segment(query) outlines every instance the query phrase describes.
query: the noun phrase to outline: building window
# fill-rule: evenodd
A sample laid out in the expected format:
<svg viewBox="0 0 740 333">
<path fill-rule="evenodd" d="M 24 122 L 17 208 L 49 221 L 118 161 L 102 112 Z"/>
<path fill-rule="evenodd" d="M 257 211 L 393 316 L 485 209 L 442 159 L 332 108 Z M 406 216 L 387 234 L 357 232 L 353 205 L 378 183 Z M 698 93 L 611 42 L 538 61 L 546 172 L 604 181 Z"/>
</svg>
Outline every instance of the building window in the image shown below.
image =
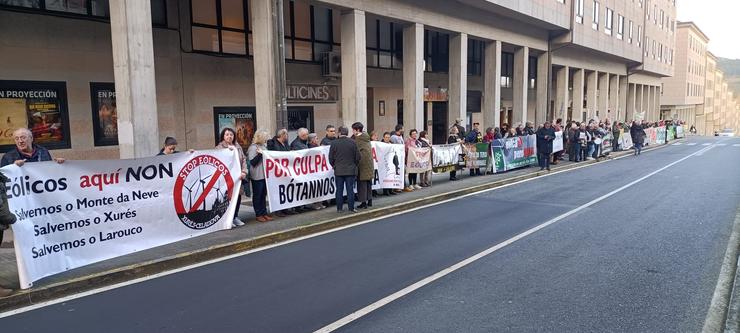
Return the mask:
<svg viewBox="0 0 740 333">
<path fill-rule="evenodd" d="M 593 29 L 598 30 L 599 20 L 599 11 L 600 13 L 599 6 L 599 2 L 595 0 L 593 2 L 593 9 L 592 16 L 593 14 L 592 27 Z"/>
<path fill-rule="evenodd" d="M 652 56 L 654 60 L 656 57 L 656 51 L 657 49 L 656 42 L 654 39 L 652 42 Z"/>
<path fill-rule="evenodd" d="M 662 43 L 660 43 L 658 49 L 658 61 L 662 61 L 663 48 Z"/>
<path fill-rule="evenodd" d="M 633 22 L 631 19 L 629 22 L 628 43 L 630 43 L 631 44 L 633 40 Z"/>
<path fill-rule="evenodd" d="M 467 69 L 468 75 L 473 76 L 482 76 L 482 68 L 484 53 L 484 48 L 485 42 L 474 39 L 468 38 L 468 58 Z"/>
<path fill-rule="evenodd" d="M 649 37 L 645 36 L 644 48 L 644 54 L 647 58 L 649 55 L 650 48 Z"/>
<path fill-rule="evenodd" d="M 448 72 L 449 68 L 449 34 L 433 31 L 425 30 L 424 42 L 425 48 L 425 58 L 426 66 L 425 70 L 429 72 Z"/>
<path fill-rule="evenodd" d="M 575 19 L 577 23 L 583 23 L 584 11 L 584 0 L 576 0 L 575 7 Z"/>
<path fill-rule="evenodd" d="M 662 29 L 664 28 L 664 24 L 665 16 L 664 10 L 661 9 L 660 11 L 661 15 L 659 16 L 661 16 L 660 21 L 660 28 Z"/>
<path fill-rule="evenodd" d="M 618 27 L 617 38 L 621 40 L 623 39 L 624 29 L 624 18 L 622 15 L 618 15 Z"/>
<path fill-rule="evenodd" d="M 605 31 L 604 32 L 609 35 L 612 35 L 613 23 L 613 10 L 608 8 L 606 8 Z"/>
<path fill-rule="evenodd" d="M 338 19 L 334 18 L 334 12 L 329 8 L 311 5 L 309 3 L 301 1 L 283 1 L 285 57 L 287 60 L 316 62 L 321 61 L 322 54 L 332 51 L 335 47 L 339 45 L 338 40 L 340 36 L 336 36 L 338 31 L 334 26 L 339 24 Z"/>
<path fill-rule="evenodd" d="M 637 41 L 638 48 L 642 46 L 642 28 L 639 24 L 638 26 Z"/>
<path fill-rule="evenodd" d="M 649 20 L 650 18 L 650 9 L 649 11 L 650 5 L 650 0 L 646 0 L 645 5 L 646 5 L 645 7 L 647 8 L 646 13 L 646 19 Z"/>
<path fill-rule="evenodd" d="M 28 10 L 30 12 L 34 12 L 68 16 L 73 17 L 79 17 L 109 21 L 110 17 L 109 0 L 8 0 L 0 0 L 0 8 L 4 7 Z M 150 0 L 153 27 L 167 27 L 166 8 L 166 0 Z"/>
<path fill-rule="evenodd" d="M 514 59 L 514 54 L 512 53 L 502 52 L 501 57 L 501 88 L 511 88 L 513 84 L 512 82 L 513 78 L 513 74 L 514 68 L 513 69 Z"/>
<path fill-rule="evenodd" d="M 377 19 L 373 20 L 368 20 L 366 25 L 367 65 L 369 67 L 397 69 L 402 69 L 402 64 L 403 34 L 402 27 L 398 24 L 382 20 Z"/>
<path fill-rule="evenodd" d="M 658 25 L 657 9 L 657 5 L 654 5 L 653 10 L 653 20 L 654 24 Z"/>
<path fill-rule="evenodd" d="M 565 0 L 555 0 L 559 3 L 564 4 L 565 2 Z"/>
<path fill-rule="evenodd" d="M 192 43 L 193 50 L 211 53 L 224 54 L 247 55 L 247 31 L 248 23 L 247 2 L 243 0 L 214 0 L 212 1 L 191 1 Z"/>
</svg>

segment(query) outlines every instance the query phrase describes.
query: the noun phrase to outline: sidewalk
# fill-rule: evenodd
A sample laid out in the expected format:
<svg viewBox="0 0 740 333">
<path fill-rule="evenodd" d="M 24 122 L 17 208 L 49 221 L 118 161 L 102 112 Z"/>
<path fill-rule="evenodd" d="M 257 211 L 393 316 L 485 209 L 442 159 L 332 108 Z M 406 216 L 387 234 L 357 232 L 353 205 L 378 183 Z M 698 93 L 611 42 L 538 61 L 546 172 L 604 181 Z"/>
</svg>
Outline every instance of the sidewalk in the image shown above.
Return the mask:
<svg viewBox="0 0 740 333">
<path fill-rule="evenodd" d="M 205 261 L 342 226 L 449 199 L 462 195 L 534 177 L 549 173 L 534 166 L 498 174 L 472 177 L 466 172 L 458 172 L 458 181 L 450 181 L 448 174 L 433 175 L 433 187 L 393 196 L 379 196 L 373 199 L 373 207 L 355 214 L 337 213 L 335 207 L 280 218 L 268 223 L 257 223 L 251 206 L 242 205 L 239 218 L 248 223 L 242 227 L 218 232 L 134 253 L 78 268 L 37 281 L 32 289 L 20 290 L 0 302 L 0 312 L 63 296 L 109 285 Z M 14 250 L 10 248 L 1 248 L 0 253 L 0 284 L 17 289 L 19 285 Z M 576 163 L 565 160 L 552 167 L 552 172 L 570 169 L 595 162 L 596 160 Z M 632 153 L 629 151 L 612 153 L 612 158 Z M 650 150 L 666 146 L 654 146 Z"/>
</svg>

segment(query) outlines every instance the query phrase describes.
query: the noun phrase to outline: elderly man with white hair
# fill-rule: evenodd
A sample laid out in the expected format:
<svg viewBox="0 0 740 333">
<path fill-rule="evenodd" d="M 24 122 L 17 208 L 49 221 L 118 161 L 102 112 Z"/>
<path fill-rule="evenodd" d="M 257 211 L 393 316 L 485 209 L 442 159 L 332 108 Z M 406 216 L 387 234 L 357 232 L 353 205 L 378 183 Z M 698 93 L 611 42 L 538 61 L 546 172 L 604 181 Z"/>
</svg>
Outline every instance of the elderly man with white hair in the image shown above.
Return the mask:
<svg viewBox="0 0 740 333">
<path fill-rule="evenodd" d="M 300 150 L 309 149 L 308 142 L 309 144 L 309 133 L 308 129 L 304 128 L 300 128 L 297 132 L 297 137 L 291 142 L 290 146 L 290 150 Z"/>
<path fill-rule="evenodd" d="M 60 164 L 66 161 L 62 158 L 51 159 L 53 158 L 47 149 L 43 147 L 33 143 L 33 134 L 28 128 L 20 128 L 14 131 L 13 136 L 16 147 L 4 154 L 4 155 L 0 161 L 0 167 L 15 163 L 17 166 L 21 166 L 27 162 L 36 162 L 49 161 L 53 160 Z"/>
</svg>

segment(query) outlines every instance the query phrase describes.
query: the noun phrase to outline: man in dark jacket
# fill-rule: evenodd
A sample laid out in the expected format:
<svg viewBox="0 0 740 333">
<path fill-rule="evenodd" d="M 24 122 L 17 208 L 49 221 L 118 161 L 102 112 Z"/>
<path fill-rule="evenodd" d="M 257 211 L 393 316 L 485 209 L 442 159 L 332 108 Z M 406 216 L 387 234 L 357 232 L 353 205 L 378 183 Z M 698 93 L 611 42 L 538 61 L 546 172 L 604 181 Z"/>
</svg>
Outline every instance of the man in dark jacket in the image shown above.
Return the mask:
<svg viewBox="0 0 740 333">
<path fill-rule="evenodd" d="M 539 129 L 536 133 L 537 139 L 537 148 L 539 164 L 542 170 L 546 169 L 550 172 L 550 155 L 553 149 L 553 141 L 555 138 L 555 132 L 551 125 L 550 121 L 546 121 L 543 127 Z"/>
<path fill-rule="evenodd" d="M 267 142 L 267 149 L 271 151 L 290 151 L 290 147 L 288 145 L 288 138 L 287 129 L 283 128 L 276 131 L 276 136 Z"/>
<path fill-rule="evenodd" d="M 348 129 L 342 125 L 339 129 L 339 138 L 333 141 L 330 147 L 329 156 L 329 161 L 334 169 L 336 189 L 335 189 L 337 208 L 338 213 L 343 210 L 343 199 L 345 188 L 348 201 L 348 210 L 353 213 L 357 212 L 354 206 L 354 185 L 356 178 L 357 171 L 360 160 L 360 153 L 355 142 L 348 137 Z"/>
<path fill-rule="evenodd" d="M 326 130 L 326 135 L 321 141 L 320 145 L 323 146 L 329 146 L 336 138 L 336 128 L 332 125 L 327 125 Z"/>
<path fill-rule="evenodd" d="M 374 177 L 374 166 L 372 154 L 371 137 L 365 132 L 363 132 L 364 127 L 362 123 L 356 121 L 352 126 L 354 140 L 360 154 L 360 159 L 358 167 L 357 190 L 358 200 L 362 203 L 357 207 L 361 209 L 367 208 L 372 206 L 372 181 Z"/>
<path fill-rule="evenodd" d="M 526 124 L 523 133 L 525 135 L 532 135 L 536 134 L 536 132 L 531 122 L 526 122 Z"/>
<path fill-rule="evenodd" d="M 292 141 L 290 146 L 291 150 L 300 150 L 309 149 L 308 145 L 308 141 L 309 131 L 305 128 L 300 128 L 297 133 L 297 138 Z"/>
<path fill-rule="evenodd" d="M 6 189 L 6 183 L 10 181 L 1 171 L 0 174 L 0 244 L 2 243 L 4 230 L 9 228 L 11 224 L 15 223 L 17 217 L 12 213 L 10 212 L 9 207 Z M 8 296 L 13 293 L 14 290 L 0 286 L 0 298 Z"/>
<path fill-rule="evenodd" d="M 455 120 L 455 124 L 454 127 L 456 127 L 458 131 L 458 137 L 464 139 L 467 137 L 465 127 L 462 126 L 463 120 L 462 118 L 459 118 Z"/>
<path fill-rule="evenodd" d="M 637 122 L 633 122 L 630 128 L 630 133 L 634 147 L 635 151 L 634 156 L 640 155 L 642 146 L 643 145 L 646 134 L 642 125 Z"/>
<path fill-rule="evenodd" d="M 14 137 L 16 147 L 4 154 L 0 162 L 0 167 L 13 164 L 20 166 L 27 162 L 36 162 L 49 161 L 53 160 L 60 164 L 66 161 L 62 158 L 58 158 L 52 159 L 51 155 L 47 149 L 33 143 L 33 134 L 28 128 L 19 128 L 13 132 L 13 139 Z"/>
</svg>

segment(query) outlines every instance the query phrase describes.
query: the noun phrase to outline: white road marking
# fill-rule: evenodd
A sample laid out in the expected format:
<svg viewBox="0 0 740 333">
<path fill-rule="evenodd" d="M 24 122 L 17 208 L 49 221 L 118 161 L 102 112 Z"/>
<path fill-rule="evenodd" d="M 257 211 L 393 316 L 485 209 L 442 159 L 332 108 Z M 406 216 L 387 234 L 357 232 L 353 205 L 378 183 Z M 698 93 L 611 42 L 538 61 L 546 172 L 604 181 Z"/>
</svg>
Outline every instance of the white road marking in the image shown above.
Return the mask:
<svg viewBox="0 0 740 333">
<path fill-rule="evenodd" d="M 708 146 L 712 143 L 703 143 L 702 146 Z"/>
<path fill-rule="evenodd" d="M 681 142 L 677 142 L 671 145 L 675 146 L 678 146 L 682 144 Z"/>
<path fill-rule="evenodd" d="M 498 244 L 440 271 L 373 303 L 342 318 L 314 332 L 323 333 L 332 332 L 398 299 L 470 264 L 492 253 L 555 223 L 610 197 L 650 177 L 710 148 L 708 147 L 695 152 L 669 164 L 642 177 L 606 194 L 537 226 L 523 232 L 503 242 Z"/>
<path fill-rule="evenodd" d="M 719 143 L 715 145 L 719 146 L 725 146 L 728 144 L 721 143 Z"/>
<path fill-rule="evenodd" d="M 697 144 L 698 143 L 692 142 L 691 143 L 687 143 L 687 146 L 693 146 Z"/>
<path fill-rule="evenodd" d="M 740 147 L 740 144 L 734 144 L 731 146 L 736 147 Z"/>
<path fill-rule="evenodd" d="M 471 196 L 493 191 L 550 176 L 583 168 L 599 165 L 610 160 L 605 159 L 600 162 L 582 165 L 568 169 L 557 171 L 542 175 L 491 188 L 470 193 L 456 197 L 378 217 L 341 227 L 320 232 L 246 251 L 218 258 L 147 276 L 71 295 L 38 303 L 24 307 L 0 313 L 0 319 L 44 307 L 61 303 L 123 287 L 170 275 L 204 266 L 239 257 L 312 238 L 374 222 L 380 220 L 400 215 L 457 200 Z M 614 158 L 611 161 L 634 156 L 631 154 L 625 154 L 625 155 Z M 395 206 L 390 206 L 387 208 L 392 208 Z"/>
</svg>

